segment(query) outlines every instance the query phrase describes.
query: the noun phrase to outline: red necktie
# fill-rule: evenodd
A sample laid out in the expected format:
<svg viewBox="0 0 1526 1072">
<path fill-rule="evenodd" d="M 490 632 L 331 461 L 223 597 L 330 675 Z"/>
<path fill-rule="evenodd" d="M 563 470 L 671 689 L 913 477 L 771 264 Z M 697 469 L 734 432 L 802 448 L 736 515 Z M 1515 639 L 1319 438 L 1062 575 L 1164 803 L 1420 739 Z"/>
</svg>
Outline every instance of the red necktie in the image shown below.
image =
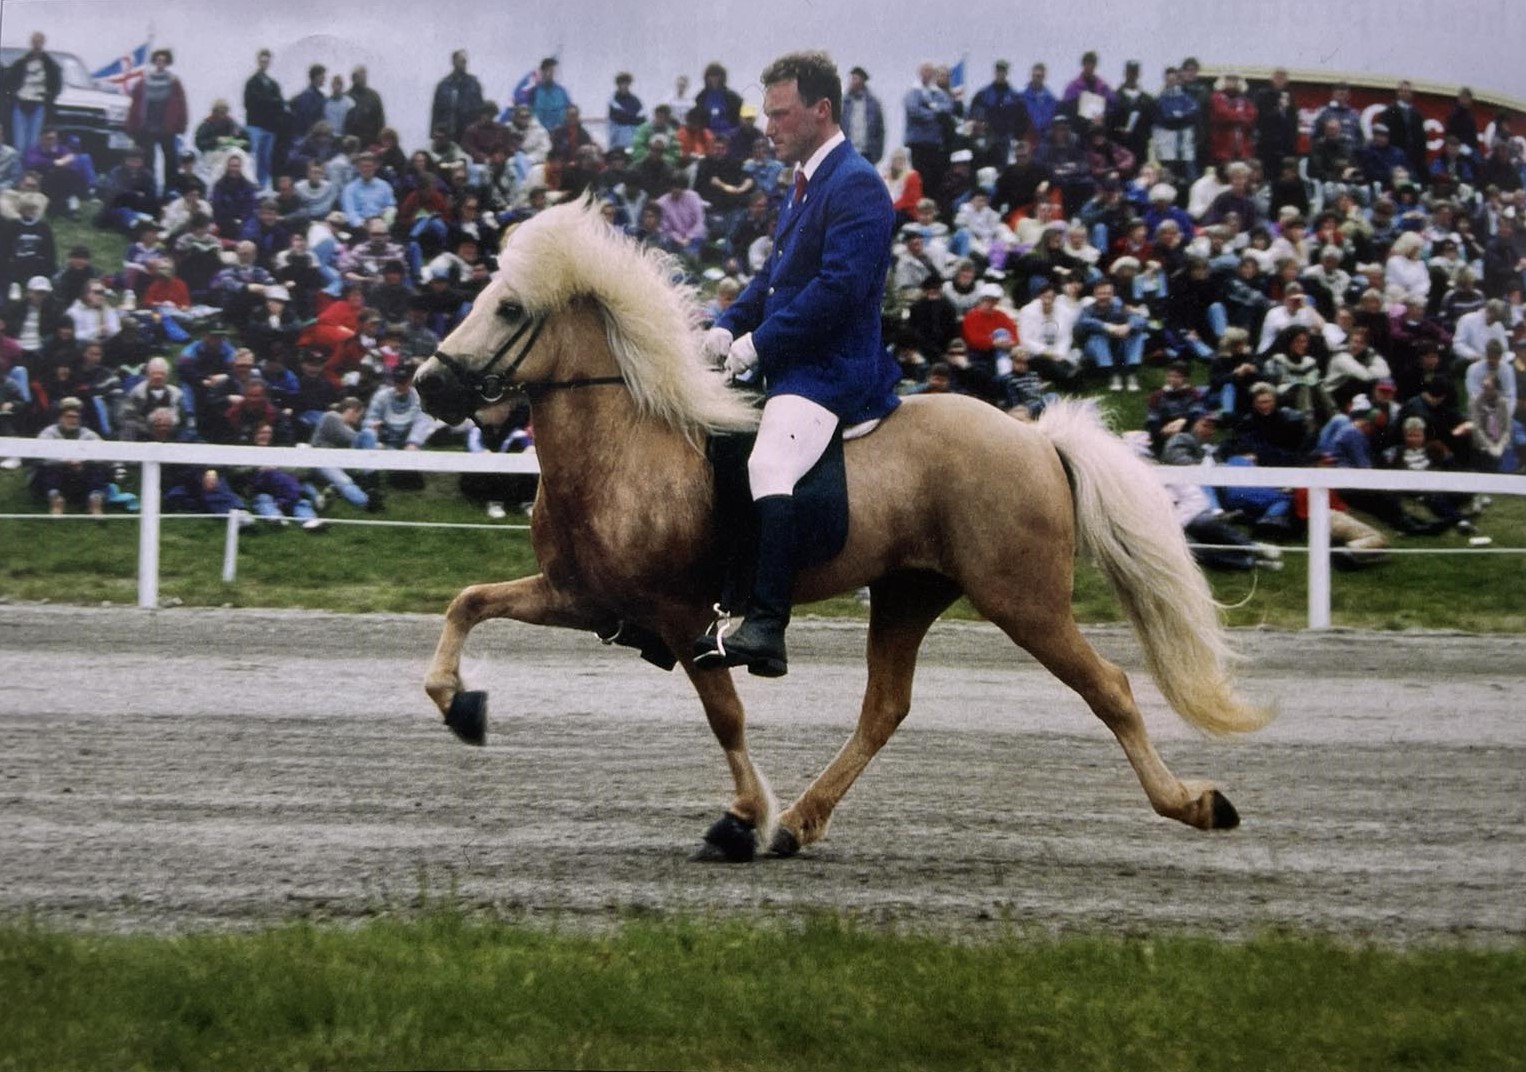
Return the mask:
<svg viewBox="0 0 1526 1072">
<path fill-rule="evenodd" d="M 807 181 L 803 170 L 797 170 L 795 174 L 794 181 L 792 201 L 792 205 L 798 205 L 803 199 L 805 192 Z"/>
</svg>

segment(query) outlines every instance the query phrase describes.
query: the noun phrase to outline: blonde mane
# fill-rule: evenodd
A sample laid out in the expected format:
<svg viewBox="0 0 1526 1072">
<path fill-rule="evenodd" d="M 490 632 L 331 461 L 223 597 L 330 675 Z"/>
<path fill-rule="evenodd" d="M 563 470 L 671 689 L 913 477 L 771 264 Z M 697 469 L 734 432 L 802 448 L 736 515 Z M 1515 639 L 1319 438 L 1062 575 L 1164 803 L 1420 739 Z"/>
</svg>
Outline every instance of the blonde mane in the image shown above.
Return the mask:
<svg viewBox="0 0 1526 1072">
<path fill-rule="evenodd" d="M 748 396 L 728 387 L 701 355 L 699 327 L 701 309 L 696 288 L 684 283 L 677 260 L 655 248 L 648 248 L 611 228 L 589 198 L 580 201 L 551 207 L 515 228 L 499 256 L 500 274 L 532 312 L 547 316 L 582 296 L 593 299 L 601 309 L 609 345 L 626 379 L 639 412 L 664 422 L 696 442 L 706 433 L 752 429 L 760 416 Z"/>
</svg>

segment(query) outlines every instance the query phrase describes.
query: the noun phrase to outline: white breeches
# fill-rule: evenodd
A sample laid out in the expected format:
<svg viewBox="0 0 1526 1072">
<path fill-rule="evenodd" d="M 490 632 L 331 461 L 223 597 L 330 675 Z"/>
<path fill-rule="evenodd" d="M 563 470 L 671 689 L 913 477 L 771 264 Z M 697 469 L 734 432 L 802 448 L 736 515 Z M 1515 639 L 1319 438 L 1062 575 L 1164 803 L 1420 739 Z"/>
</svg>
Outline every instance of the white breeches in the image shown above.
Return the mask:
<svg viewBox="0 0 1526 1072">
<path fill-rule="evenodd" d="M 837 416 L 829 410 L 801 396 L 784 394 L 769 398 L 765 404 L 755 445 L 749 457 L 748 466 L 751 493 L 754 500 L 767 496 L 792 494 L 796 484 L 820 458 L 829 444 L 838 424 Z"/>
</svg>

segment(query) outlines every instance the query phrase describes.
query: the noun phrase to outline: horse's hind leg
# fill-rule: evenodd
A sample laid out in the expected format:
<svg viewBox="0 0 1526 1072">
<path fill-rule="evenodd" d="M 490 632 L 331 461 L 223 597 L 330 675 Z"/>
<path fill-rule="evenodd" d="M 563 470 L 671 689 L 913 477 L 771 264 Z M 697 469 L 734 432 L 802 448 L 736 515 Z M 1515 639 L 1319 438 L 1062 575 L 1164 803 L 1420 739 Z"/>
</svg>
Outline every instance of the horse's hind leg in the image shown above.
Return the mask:
<svg viewBox="0 0 1526 1072">
<path fill-rule="evenodd" d="M 933 574 L 909 573 L 888 576 L 872 586 L 867 652 L 869 679 L 858 723 L 850 739 L 799 798 L 782 814 L 770 848 L 777 855 L 790 856 L 825 835 L 833 811 L 860 774 L 897 729 L 910 710 L 912 685 L 918 650 L 933 620 L 957 598 L 958 588 L 947 579 Z"/>
<path fill-rule="evenodd" d="M 1168 769 L 1149 738 L 1124 671 L 1099 656 L 1078 629 L 1066 606 L 1051 613 L 1035 613 L 1032 604 L 1020 612 L 991 616 L 1010 637 L 1083 698 L 1119 741 L 1155 812 L 1199 829 L 1232 828 L 1240 821 L 1231 803 L 1208 782 L 1182 782 Z"/>
<path fill-rule="evenodd" d="M 467 635 L 480 622 L 495 618 L 510 618 L 531 624 L 591 629 L 603 623 L 605 616 L 551 585 L 541 574 L 508 582 L 478 585 L 463 590 L 450 604 L 443 629 L 425 681 L 425 690 L 454 730 L 472 743 L 481 743 L 483 693 L 463 694 L 459 673 L 461 652 Z M 475 731 L 461 729 L 462 706 L 468 706 Z M 462 705 L 469 696 L 472 704 Z"/>
</svg>

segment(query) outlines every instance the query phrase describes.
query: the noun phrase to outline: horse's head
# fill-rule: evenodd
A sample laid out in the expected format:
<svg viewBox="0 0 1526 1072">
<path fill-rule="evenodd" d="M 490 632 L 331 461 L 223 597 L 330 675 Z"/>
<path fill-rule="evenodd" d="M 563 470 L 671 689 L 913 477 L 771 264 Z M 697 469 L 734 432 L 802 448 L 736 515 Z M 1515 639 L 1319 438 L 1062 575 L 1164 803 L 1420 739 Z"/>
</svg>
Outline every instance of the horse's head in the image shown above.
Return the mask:
<svg viewBox="0 0 1526 1072">
<path fill-rule="evenodd" d="M 758 413 L 742 396 L 730 390 L 700 356 L 697 324 L 699 307 L 693 289 L 682 283 L 679 263 L 659 251 L 649 249 L 612 229 L 589 198 L 550 207 L 510 231 L 499 254 L 499 271 L 463 320 L 419 371 L 415 381 L 427 412 L 452 424 L 471 416 L 486 424 L 501 419 L 518 396 L 531 400 L 569 388 L 622 385 L 639 414 L 664 422 L 694 440 L 706 430 L 753 428 Z M 606 392 L 576 392 L 576 396 L 603 399 Z"/>
<path fill-rule="evenodd" d="M 436 353 L 421 367 L 414 380 L 426 412 L 452 425 L 474 415 L 481 416 L 499 406 L 525 386 L 519 374 L 535 348 L 547 317 L 530 311 L 508 282 L 501 276 L 493 280 L 476 299 L 467 317 L 441 344 Z"/>
</svg>

